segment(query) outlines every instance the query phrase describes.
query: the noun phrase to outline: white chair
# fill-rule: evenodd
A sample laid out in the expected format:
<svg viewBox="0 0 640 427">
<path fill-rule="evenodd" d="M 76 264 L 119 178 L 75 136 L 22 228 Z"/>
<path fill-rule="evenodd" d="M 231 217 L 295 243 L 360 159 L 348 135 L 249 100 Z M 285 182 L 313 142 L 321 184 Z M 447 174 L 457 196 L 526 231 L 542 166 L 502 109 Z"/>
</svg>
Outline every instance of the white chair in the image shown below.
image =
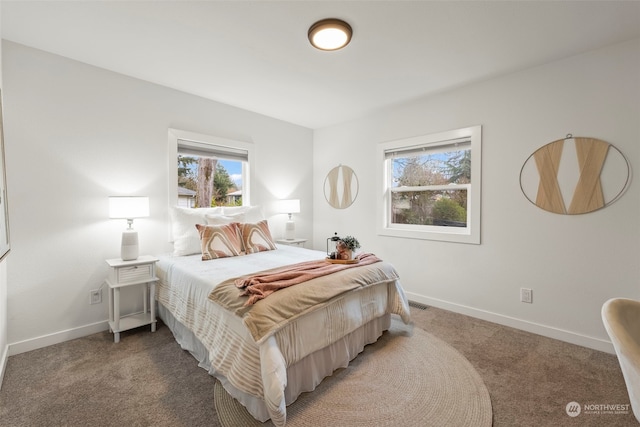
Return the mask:
<svg viewBox="0 0 640 427">
<path fill-rule="evenodd" d="M 623 298 L 614 298 L 605 302 L 601 311 L 602 319 L 606 330 L 611 339 L 623 374 L 634 415 L 640 422 L 640 301 Z"/>
</svg>

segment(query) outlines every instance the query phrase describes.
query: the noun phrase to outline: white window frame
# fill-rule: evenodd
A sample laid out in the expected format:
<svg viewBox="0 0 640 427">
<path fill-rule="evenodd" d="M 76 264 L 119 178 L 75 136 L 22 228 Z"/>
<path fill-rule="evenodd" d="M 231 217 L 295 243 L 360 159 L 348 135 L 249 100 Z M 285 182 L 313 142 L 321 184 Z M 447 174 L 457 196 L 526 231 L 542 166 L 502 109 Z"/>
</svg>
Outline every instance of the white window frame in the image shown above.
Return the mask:
<svg viewBox="0 0 640 427">
<path fill-rule="evenodd" d="M 178 184 L 177 167 L 178 145 L 182 141 L 195 147 L 199 146 L 206 151 L 208 145 L 213 150 L 223 152 L 227 149 L 230 155 L 240 150 L 247 152 L 247 161 L 242 163 L 242 179 L 243 191 L 242 200 L 243 206 L 250 206 L 250 167 L 253 150 L 253 144 L 247 142 L 228 139 L 181 130 L 175 129 L 169 129 L 168 134 L 168 147 L 169 189 L 169 206 L 176 206 L 178 203 Z"/>
<path fill-rule="evenodd" d="M 480 244 L 481 172 L 481 164 L 482 138 L 481 125 L 387 142 L 378 144 L 377 153 L 379 164 L 379 187 L 383 193 L 378 197 L 377 216 L 377 231 L 379 235 L 395 237 L 442 241 L 475 244 Z M 388 156 L 390 152 L 423 148 L 427 151 L 436 151 L 440 147 L 450 145 L 458 141 L 470 142 L 471 156 L 471 183 L 446 187 L 446 189 L 460 189 L 464 187 L 467 191 L 467 227 L 453 227 L 426 225 L 403 224 L 391 223 L 392 163 Z M 430 190 L 439 189 L 433 186 L 423 188 Z M 412 192 L 423 187 L 411 187 Z M 393 191 L 403 191 L 397 188 Z"/>
</svg>

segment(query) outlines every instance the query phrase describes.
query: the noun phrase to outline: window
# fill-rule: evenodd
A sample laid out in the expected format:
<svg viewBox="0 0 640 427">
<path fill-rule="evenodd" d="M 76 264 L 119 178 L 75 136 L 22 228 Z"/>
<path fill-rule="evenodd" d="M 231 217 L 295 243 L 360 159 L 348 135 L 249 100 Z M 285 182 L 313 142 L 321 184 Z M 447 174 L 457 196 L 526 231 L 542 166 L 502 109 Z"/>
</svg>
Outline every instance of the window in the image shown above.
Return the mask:
<svg viewBox="0 0 640 427">
<path fill-rule="evenodd" d="M 467 128 L 383 143 L 378 146 L 378 153 L 381 164 L 381 179 L 383 192 L 378 211 L 378 234 L 389 236 L 480 244 L 481 126 Z"/>
<path fill-rule="evenodd" d="M 251 144 L 245 142 L 231 140 L 172 129 L 169 131 L 170 195 L 170 204 L 186 207 L 232 206 L 249 205 L 249 162 L 251 150 Z"/>
</svg>

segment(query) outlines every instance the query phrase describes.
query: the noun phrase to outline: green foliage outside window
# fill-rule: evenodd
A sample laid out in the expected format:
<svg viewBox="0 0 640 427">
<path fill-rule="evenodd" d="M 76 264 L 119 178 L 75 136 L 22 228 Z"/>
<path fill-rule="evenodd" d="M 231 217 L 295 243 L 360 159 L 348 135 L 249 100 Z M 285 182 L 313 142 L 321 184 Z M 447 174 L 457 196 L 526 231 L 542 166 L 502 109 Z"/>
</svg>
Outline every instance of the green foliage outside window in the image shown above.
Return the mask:
<svg viewBox="0 0 640 427">
<path fill-rule="evenodd" d="M 451 199 L 447 198 L 441 198 L 440 200 L 436 201 L 433 207 L 432 216 L 435 223 L 438 220 L 466 222 L 467 215 L 466 210 L 455 201 Z"/>
</svg>

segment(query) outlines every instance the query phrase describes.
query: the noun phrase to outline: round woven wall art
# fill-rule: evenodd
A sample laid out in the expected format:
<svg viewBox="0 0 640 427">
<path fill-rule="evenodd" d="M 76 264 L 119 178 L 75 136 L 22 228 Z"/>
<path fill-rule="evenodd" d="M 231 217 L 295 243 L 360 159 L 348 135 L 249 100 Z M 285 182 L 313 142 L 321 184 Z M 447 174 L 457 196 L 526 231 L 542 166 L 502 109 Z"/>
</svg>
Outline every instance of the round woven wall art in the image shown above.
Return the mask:
<svg viewBox="0 0 640 427">
<path fill-rule="evenodd" d="M 520 174 L 520 186 L 526 198 L 540 208 L 553 213 L 571 215 L 588 213 L 606 207 L 622 196 L 630 182 L 630 166 L 622 152 L 608 142 L 588 137 L 574 137 L 570 134 L 565 138 L 551 142 L 539 148 L 525 161 Z"/>
<path fill-rule="evenodd" d="M 354 171 L 350 167 L 343 165 L 339 165 L 329 171 L 325 179 L 324 186 L 324 194 L 327 201 L 331 206 L 337 209 L 344 209 L 349 207 L 356 199 L 359 189 L 359 185 L 357 177 Z"/>
</svg>

